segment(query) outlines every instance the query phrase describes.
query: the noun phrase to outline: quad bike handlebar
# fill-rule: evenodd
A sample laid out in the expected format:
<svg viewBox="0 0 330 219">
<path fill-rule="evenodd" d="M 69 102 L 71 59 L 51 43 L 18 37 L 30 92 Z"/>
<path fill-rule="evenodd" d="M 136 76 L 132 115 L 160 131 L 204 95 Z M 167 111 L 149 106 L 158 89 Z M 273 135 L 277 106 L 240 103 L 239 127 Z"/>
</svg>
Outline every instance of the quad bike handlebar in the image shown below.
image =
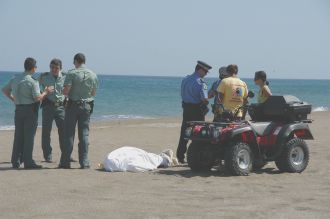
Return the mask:
<svg viewBox="0 0 330 219">
<path fill-rule="evenodd" d="M 244 121 L 247 110 L 249 107 L 248 101 L 246 100 L 245 103 L 239 106 L 233 111 L 225 109 L 223 104 L 221 103 L 216 104 L 215 107 L 215 108 L 223 110 L 222 111 L 220 121 L 229 122 L 235 121 L 243 119 Z M 252 98 L 254 97 L 254 93 L 251 91 L 249 91 L 247 97 L 248 100 L 248 98 Z M 238 115 L 239 114 L 241 110 L 243 110 L 243 114 L 242 118 L 239 118 Z"/>
</svg>

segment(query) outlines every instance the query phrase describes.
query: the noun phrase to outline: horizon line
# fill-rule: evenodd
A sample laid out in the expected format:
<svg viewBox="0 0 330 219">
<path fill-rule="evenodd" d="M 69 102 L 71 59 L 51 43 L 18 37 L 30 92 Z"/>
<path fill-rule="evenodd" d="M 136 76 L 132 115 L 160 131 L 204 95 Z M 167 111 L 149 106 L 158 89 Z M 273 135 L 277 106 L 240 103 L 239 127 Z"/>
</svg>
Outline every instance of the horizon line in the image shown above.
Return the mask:
<svg viewBox="0 0 330 219">
<path fill-rule="evenodd" d="M 119 76 L 142 77 L 167 77 L 178 78 L 182 78 L 186 76 L 186 75 L 181 76 L 167 75 L 150 75 L 136 74 L 138 75 L 130 74 L 121 74 L 123 75 L 115 74 L 98 74 L 96 75 L 105 76 Z M 330 80 L 330 78 L 321 78 L 317 79 L 313 78 L 269 78 L 269 80 Z M 6 71 L 0 70 L 0 73 L 18 73 L 23 71 Z M 240 78 L 247 79 L 253 79 L 253 77 L 242 77 Z M 219 77 L 209 76 L 206 78 L 211 78 L 216 79 Z M 38 72 L 36 73 L 40 73 L 42 72 Z"/>
</svg>

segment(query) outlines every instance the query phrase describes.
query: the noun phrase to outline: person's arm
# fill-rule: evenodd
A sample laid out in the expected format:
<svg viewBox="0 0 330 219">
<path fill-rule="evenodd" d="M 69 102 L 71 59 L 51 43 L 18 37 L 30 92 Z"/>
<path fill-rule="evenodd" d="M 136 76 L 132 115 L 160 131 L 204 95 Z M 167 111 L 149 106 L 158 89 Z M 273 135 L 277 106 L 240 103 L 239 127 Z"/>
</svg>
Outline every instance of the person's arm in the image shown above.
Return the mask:
<svg viewBox="0 0 330 219">
<path fill-rule="evenodd" d="M 2 91 L 6 97 L 12 101 L 13 102 L 14 102 L 14 98 L 13 95 L 12 95 L 10 90 L 5 88 L 3 88 Z"/>
<path fill-rule="evenodd" d="M 217 103 L 218 102 L 220 104 L 221 104 L 224 96 L 224 94 L 220 92 L 218 95 Z"/>
<path fill-rule="evenodd" d="M 95 97 L 96 95 L 96 91 L 98 87 L 99 83 L 97 76 L 95 76 L 94 86 L 92 91 L 91 95 Z"/>
<path fill-rule="evenodd" d="M 11 92 L 12 92 L 11 86 L 13 79 L 11 79 L 2 89 L 3 94 L 9 99 L 14 102 L 14 97 Z"/>
<path fill-rule="evenodd" d="M 71 71 L 69 71 L 66 76 L 65 78 L 63 91 L 62 92 L 64 96 L 68 97 L 69 94 L 71 89 L 72 83 L 72 73 L 69 72 Z"/>
<path fill-rule="evenodd" d="M 45 87 L 43 92 L 40 95 L 40 89 L 39 84 L 37 81 L 35 84 L 34 82 L 32 89 L 33 89 L 33 93 L 32 94 L 35 102 L 39 102 L 43 100 L 47 95 L 54 92 L 54 87 L 52 86 Z"/>
<path fill-rule="evenodd" d="M 216 83 L 215 81 L 212 85 L 211 89 L 208 91 L 208 97 L 209 99 L 213 98 L 216 94 Z"/>
<path fill-rule="evenodd" d="M 248 88 L 245 82 L 243 82 L 244 84 L 244 88 L 242 89 L 244 89 L 243 104 L 249 103 L 248 102 Z"/>
<path fill-rule="evenodd" d="M 262 89 L 262 94 L 266 97 L 268 97 L 272 95 L 272 94 L 268 86 L 264 86 Z"/>
<path fill-rule="evenodd" d="M 210 99 L 214 97 L 215 95 L 215 94 L 214 90 L 210 89 L 208 93 L 208 98 Z"/>
<path fill-rule="evenodd" d="M 200 84 L 201 88 L 201 100 L 203 104 L 207 105 L 209 103 L 208 98 L 208 90 L 207 86 L 205 82 L 203 82 Z"/>
<path fill-rule="evenodd" d="M 217 90 L 219 94 L 218 97 L 218 102 L 220 105 L 223 101 L 225 93 L 226 86 L 226 82 L 224 80 L 222 81 L 221 82 L 218 87 Z"/>
</svg>

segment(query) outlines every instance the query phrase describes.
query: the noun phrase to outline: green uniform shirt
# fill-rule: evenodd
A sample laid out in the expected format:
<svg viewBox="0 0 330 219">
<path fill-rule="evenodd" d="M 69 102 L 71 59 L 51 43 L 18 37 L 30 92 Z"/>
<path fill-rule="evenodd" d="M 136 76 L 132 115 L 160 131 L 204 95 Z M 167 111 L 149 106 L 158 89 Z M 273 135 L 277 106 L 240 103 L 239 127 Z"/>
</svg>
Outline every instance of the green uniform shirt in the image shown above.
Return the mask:
<svg viewBox="0 0 330 219">
<path fill-rule="evenodd" d="M 96 74 L 90 70 L 88 69 L 87 69 L 84 65 L 76 69 L 70 70 L 67 74 L 64 84 L 64 86 L 71 86 L 71 88 L 69 94 L 69 99 L 76 101 L 82 100 L 85 101 L 90 101 L 94 100 L 94 97 L 92 96 L 92 92 L 97 90 L 98 84 L 98 79 Z"/>
<path fill-rule="evenodd" d="M 48 99 L 53 102 L 63 102 L 65 97 L 64 96 L 62 93 L 63 87 L 64 87 L 64 83 L 66 76 L 66 74 L 64 73 L 60 73 L 57 78 L 53 76 L 53 74 L 49 72 L 47 72 L 42 74 L 39 80 L 40 86 L 42 90 L 42 91 L 48 86 L 54 86 L 54 92 L 50 94 L 47 95 L 47 99 Z"/>
<path fill-rule="evenodd" d="M 24 72 L 24 73 L 16 75 L 7 83 L 4 87 L 5 90 L 10 91 L 14 98 L 14 102 L 16 105 L 25 104 L 30 104 L 35 103 L 35 98 L 41 95 L 40 93 L 39 82 L 32 78 L 31 75 L 26 72 Z"/>
</svg>

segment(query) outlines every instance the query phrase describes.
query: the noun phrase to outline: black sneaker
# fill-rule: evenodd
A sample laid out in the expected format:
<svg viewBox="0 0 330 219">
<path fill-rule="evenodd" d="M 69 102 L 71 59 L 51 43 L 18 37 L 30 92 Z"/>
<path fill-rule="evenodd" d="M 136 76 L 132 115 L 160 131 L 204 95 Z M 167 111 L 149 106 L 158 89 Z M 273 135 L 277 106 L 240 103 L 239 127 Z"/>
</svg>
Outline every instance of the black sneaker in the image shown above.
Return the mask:
<svg viewBox="0 0 330 219">
<path fill-rule="evenodd" d="M 20 167 L 20 165 L 18 164 L 13 164 L 12 167 L 14 169 L 19 169 Z"/>
<path fill-rule="evenodd" d="M 42 169 L 42 165 L 32 164 L 33 165 L 24 166 L 24 169 Z"/>
<path fill-rule="evenodd" d="M 184 158 L 180 159 L 182 158 L 178 158 L 178 162 L 181 164 L 185 164 L 186 163 Z"/>
<path fill-rule="evenodd" d="M 58 167 L 58 169 L 69 169 L 72 167 L 69 165 L 65 165 L 59 164 Z"/>
<path fill-rule="evenodd" d="M 90 169 L 90 165 L 84 165 L 79 168 L 81 169 Z"/>
</svg>

